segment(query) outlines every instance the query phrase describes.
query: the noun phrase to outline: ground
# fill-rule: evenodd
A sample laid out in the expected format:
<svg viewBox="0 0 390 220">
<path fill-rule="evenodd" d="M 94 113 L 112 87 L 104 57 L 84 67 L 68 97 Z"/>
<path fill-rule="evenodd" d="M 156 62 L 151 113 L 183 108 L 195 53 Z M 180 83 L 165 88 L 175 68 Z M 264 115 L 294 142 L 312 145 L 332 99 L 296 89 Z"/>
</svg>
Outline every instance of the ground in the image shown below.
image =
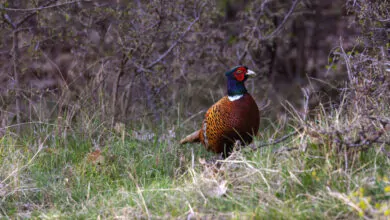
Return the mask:
<svg viewBox="0 0 390 220">
<path fill-rule="evenodd" d="M 115 218 L 127 219 L 134 218 L 221 218 L 303 219 L 366 218 L 388 218 L 390 213 L 390 184 L 389 179 L 390 159 L 382 153 L 380 147 L 371 147 L 367 150 L 346 155 L 330 151 L 326 145 L 300 131 L 285 141 L 278 144 L 251 149 L 273 139 L 295 131 L 293 127 L 276 132 L 271 126 L 266 128 L 250 147 L 243 148 L 225 160 L 215 162 L 215 155 L 204 150 L 200 144 L 179 146 L 177 135 L 167 135 L 162 133 L 152 135 L 144 131 L 134 132 L 124 127 L 119 132 L 106 130 L 107 135 L 98 137 L 93 133 L 81 133 L 70 129 L 67 136 L 57 135 L 52 125 L 40 125 L 33 126 L 36 132 L 28 135 L 17 136 L 10 132 L 0 139 L 0 174 L 1 178 L 0 191 L 1 199 L 0 212 L 2 216 L 13 218 Z M 91 128 L 97 129 L 101 128 L 97 122 Z"/>
</svg>

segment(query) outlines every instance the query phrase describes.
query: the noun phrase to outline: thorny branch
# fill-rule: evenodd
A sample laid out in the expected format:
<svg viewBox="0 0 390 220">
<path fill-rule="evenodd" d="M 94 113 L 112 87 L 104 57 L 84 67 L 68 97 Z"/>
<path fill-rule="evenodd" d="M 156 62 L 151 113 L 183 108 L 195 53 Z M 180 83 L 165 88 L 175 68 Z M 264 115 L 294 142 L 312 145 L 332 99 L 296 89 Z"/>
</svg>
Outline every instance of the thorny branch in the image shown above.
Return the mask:
<svg viewBox="0 0 390 220">
<path fill-rule="evenodd" d="M 390 125 L 387 121 L 381 121 L 381 123 L 384 128 L 379 130 L 372 125 L 367 128 L 361 124 L 357 127 L 352 126 L 348 129 L 343 130 L 337 129 L 332 129 L 329 131 L 322 130 L 318 128 L 307 126 L 305 128 L 305 133 L 310 136 L 318 139 L 328 139 L 335 144 L 336 144 L 337 148 L 336 150 L 341 151 L 342 149 L 355 150 L 364 150 L 369 148 L 374 144 L 381 144 L 390 145 L 390 141 L 383 139 L 387 132 L 385 132 L 387 125 Z M 354 133 L 353 130 L 358 130 L 358 134 L 357 137 L 348 137 L 349 134 Z M 369 117 L 367 118 L 373 121 L 375 120 L 379 121 L 376 117 Z"/>
<path fill-rule="evenodd" d="M 316 138 L 323 137 L 327 137 L 331 139 L 333 143 L 337 144 L 337 150 L 340 151 L 343 149 L 348 150 L 354 149 L 355 150 L 365 150 L 374 144 L 379 144 L 390 145 L 390 140 L 383 140 L 383 137 L 385 134 L 384 130 L 387 130 L 390 125 L 390 121 L 382 118 L 374 117 L 369 117 L 367 118 L 373 121 L 379 121 L 383 127 L 383 130 L 378 130 L 373 126 L 366 128 L 363 126 L 361 126 L 358 137 L 352 140 L 344 136 L 348 133 L 351 133 L 352 128 L 349 130 L 341 130 L 333 129 L 330 131 L 324 131 L 320 129 L 311 127 L 310 125 L 303 126 L 295 131 L 288 134 L 276 140 L 267 143 L 263 143 L 259 145 L 252 147 L 253 150 L 263 147 L 278 144 L 297 134 L 301 131 L 305 131 L 306 134 L 312 137 Z M 274 152 L 279 153 L 285 151 L 297 150 L 299 148 L 283 148 Z M 382 145 L 381 151 L 384 155 L 390 158 L 390 153 Z"/>
</svg>

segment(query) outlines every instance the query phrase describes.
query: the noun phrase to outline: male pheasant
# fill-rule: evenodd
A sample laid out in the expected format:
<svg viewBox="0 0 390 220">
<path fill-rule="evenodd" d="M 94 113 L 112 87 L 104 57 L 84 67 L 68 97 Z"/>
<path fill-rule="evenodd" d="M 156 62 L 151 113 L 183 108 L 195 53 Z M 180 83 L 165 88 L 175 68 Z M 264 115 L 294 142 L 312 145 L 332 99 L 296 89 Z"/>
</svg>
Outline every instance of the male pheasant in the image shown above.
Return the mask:
<svg viewBox="0 0 390 220">
<path fill-rule="evenodd" d="M 193 142 L 201 142 L 207 150 L 217 153 L 223 153 L 224 157 L 228 156 L 232 151 L 234 143 L 238 140 L 243 144 L 248 144 L 252 141 L 253 137 L 257 132 L 259 128 L 259 118 L 260 118 L 258 106 L 252 97 L 248 92 L 244 84 L 247 79 L 256 75 L 252 70 L 250 70 L 245 66 L 237 66 L 225 73 L 227 80 L 227 91 L 228 95 L 223 97 L 219 101 L 209 108 L 202 123 L 201 128 L 186 137 L 179 142 L 182 144 Z"/>
</svg>

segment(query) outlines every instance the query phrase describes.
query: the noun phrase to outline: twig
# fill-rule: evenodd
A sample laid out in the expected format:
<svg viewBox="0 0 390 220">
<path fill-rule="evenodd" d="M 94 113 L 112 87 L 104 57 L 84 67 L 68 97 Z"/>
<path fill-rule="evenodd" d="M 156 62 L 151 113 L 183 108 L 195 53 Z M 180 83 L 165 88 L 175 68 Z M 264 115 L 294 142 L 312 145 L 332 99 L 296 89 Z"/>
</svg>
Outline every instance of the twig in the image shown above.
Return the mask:
<svg viewBox="0 0 390 220">
<path fill-rule="evenodd" d="M 282 28 L 294 10 L 297 4 L 300 0 L 295 0 L 292 4 L 292 5 L 289 11 L 285 16 L 283 20 L 279 26 L 270 34 L 267 36 L 263 38 L 260 39 L 262 40 L 267 40 L 273 37 L 275 37 L 273 36 L 279 33 L 279 32 Z"/>
<path fill-rule="evenodd" d="M 26 12 L 27 11 L 38 11 L 42 10 L 47 9 L 58 7 L 59 7 L 76 3 L 89 2 L 94 2 L 91 0 L 76 0 L 78 1 L 73 1 L 62 3 L 60 3 L 55 5 L 43 6 L 35 8 L 20 9 L 18 8 L 0 8 L 1 10 L 10 11 Z"/>
<path fill-rule="evenodd" d="M 348 205 L 352 208 L 356 210 L 356 211 L 360 213 L 364 211 L 363 210 L 353 202 L 344 194 L 343 194 L 336 192 L 331 191 L 329 187 L 327 187 L 328 193 L 331 196 L 338 199 Z"/>
<path fill-rule="evenodd" d="M 167 50 L 154 61 L 152 62 L 148 65 L 145 67 L 148 69 L 152 68 L 154 66 L 163 60 L 178 44 L 186 34 L 190 31 L 192 27 L 200 18 L 199 16 L 193 20 L 187 28 L 179 37 Z"/>
<path fill-rule="evenodd" d="M 290 137 L 295 135 L 302 129 L 299 129 L 286 135 L 278 139 L 277 139 L 274 141 L 266 143 L 263 143 L 259 145 L 254 147 L 253 149 L 257 149 L 263 147 L 271 145 L 274 145 L 280 143 L 284 141 Z"/>
<path fill-rule="evenodd" d="M 224 65 L 225 68 L 228 69 L 231 67 L 227 64 L 226 63 L 219 54 L 215 53 L 214 54 L 215 56 L 219 62 L 223 65 Z M 222 51 L 222 48 L 221 49 Z"/>
<path fill-rule="evenodd" d="M 50 58 L 43 50 L 42 52 L 43 56 L 54 66 L 61 78 L 61 79 L 63 82 L 66 88 L 69 89 L 69 85 L 68 84 L 66 75 L 62 72 L 59 66 L 51 59 Z"/>
<path fill-rule="evenodd" d="M 317 137 L 321 135 L 325 135 L 326 136 L 333 141 L 333 143 L 337 144 L 339 150 L 343 148 L 343 149 L 362 150 L 366 150 L 374 144 L 381 144 L 390 145 L 390 141 L 382 139 L 386 132 L 382 130 L 378 131 L 373 127 L 369 127 L 367 130 L 364 126 L 360 126 L 359 136 L 353 139 L 347 138 L 343 136 L 347 133 L 351 133 L 352 129 L 357 129 L 357 127 L 353 127 L 349 129 L 343 130 L 338 130 L 334 128 L 330 131 L 322 131 L 318 128 L 311 128 L 312 132 L 307 128 L 307 132 L 310 136 Z M 388 124 L 387 119 L 377 118 L 378 117 L 369 116 L 368 119 L 375 120 L 379 121 L 384 128 Z"/>
<path fill-rule="evenodd" d="M 283 152 L 289 152 L 295 150 L 299 150 L 299 147 L 283 147 L 281 148 L 280 148 L 274 151 L 273 153 L 278 154 L 282 153 Z"/>
<path fill-rule="evenodd" d="M 353 75 L 351 68 L 350 62 L 349 55 L 347 55 L 343 47 L 343 41 L 341 36 L 340 38 L 340 48 L 342 53 L 340 54 L 343 56 L 344 60 L 346 63 L 347 70 L 348 74 L 349 81 L 352 83 L 354 83 L 354 79 L 355 77 Z"/>
<path fill-rule="evenodd" d="M 14 23 L 13 22 L 9 16 L 8 14 L 3 14 L 3 17 L 6 22 L 7 23 L 12 26 L 13 29 L 16 29 L 17 27 L 18 26 Z"/>
<path fill-rule="evenodd" d="M 119 84 L 119 81 L 120 77 L 124 75 L 124 69 L 127 62 L 129 60 L 127 55 L 125 54 L 124 53 L 122 59 L 120 69 L 116 75 L 115 77 L 113 91 L 112 96 L 113 100 L 111 108 L 112 118 L 111 127 L 113 127 L 115 122 L 115 113 L 117 98 L 117 92 Z"/>
<path fill-rule="evenodd" d="M 16 118 L 18 126 L 17 127 L 17 133 L 20 133 L 21 115 L 21 94 L 20 77 L 19 73 L 17 69 L 18 65 L 18 56 L 19 52 L 18 43 L 18 33 L 16 29 L 14 29 L 13 34 L 12 56 L 13 66 L 13 72 L 15 83 L 16 91 L 15 89 L 16 98 L 15 96 L 16 112 Z"/>
<path fill-rule="evenodd" d="M 153 89 L 150 85 L 147 79 L 147 76 L 145 75 L 141 77 L 141 82 L 143 85 L 146 91 L 146 97 L 147 103 L 150 109 L 152 110 L 156 121 L 160 121 L 160 117 L 157 111 L 157 110 L 154 97 L 152 94 L 153 94 Z"/>
<path fill-rule="evenodd" d="M 139 74 L 142 72 L 145 72 L 154 73 L 153 71 L 145 68 L 140 64 L 137 63 L 133 60 L 129 60 L 137 69 L 136 73 Z"/>
<path fill-rule="evenodd" d="M 248 52 L 249 44 L 250 43 L 249 40 L 245 47 L 243 54 L 240 55 L 238 59 L 238 64 L 240 64 L 241 66 L 242 62 L 246 56 Z"/>
<path fill-rule="evenodd" d="M 129 176 L 133 182 L 136 186 L 137 190 L 137 193 L 142 203 L 142 205 L 144 208 L 145 214 L 147 215 L 147 219 L 150 219 L 150 213 L 149 211 L 143 195 L 142 193 L 143 191 L 140 187 L 137 180 L 131 173 L 132 172 L 128 172 Z"/>
<path fill-rule="evenodd" d="M 18 36 L 19 32 L 25 30 L 24 28 L 18 28 L 31 17 L 37 14 L 38 10 L 44 8 L 49 8 L 51 3 L 58 0 L 49 0 L 48 2 L 39 8 L 34 9 L 30 9 L 35 11 L 20 20 L 19 22 L 15 23 L 12 20 L 9 16 L 10 15 L 3 13 L 3 17 L 6 22 L 7 23 L 12 26 L 13 30 L 13 34 L 12 36 L 13 40 L 12 49 L 12 54 L 13 72 L 15 83 L 15 100 L 16 114 L 17 128 L 16 126 L 17 133 L 20 133 L 21 117 L 21 94 L 20 75 L 18 71 L 19 48 Z M 1 6 L 0 10 L 11 11 L 22 11 L 18 9 L 12 10 L 9 8 L 2 8 Z"/>
<path fill-rule="evenodd" d="M 4 179 L 0 182 L 0 184 L 4 184 L 8 179 L 16 175 L 17 173 L 26 168 L 32 163 L 41 151 L 43 148 L 43 146 L 46 141 L 50 136 L 51 135 L 47 135 L 43 141 L 44 142 L 40 143 L 37 151 L 29 161 L 25 165 L 18 169 L 17 167 L 11 174 L 10 174 Z"/>
<path fill-rule="evenodd" d="M 383 145 L 381 148 L 381 150 L 390 160 L 390 152 L 386 151 L 386 150 Z"/>
<path fill-rule="evenodd" d="M 21 25 L 31 17 L 37 14 L 38 12 L 38 10 L 35 10 L 35 11 L 29 14 L 23 18 L 18 22 L 16 23 L 16 27 L 19 27 Z M 57 1 L 59 0 L 51 0 L 49 1 L 45 4 L 41 6 L 40 5 L 40 9 L 42 7 L 46 7 L 50 5 L 52 3 Z"/>
<path fill-rule="evenodd" d="M 269 72 L 268 71 L 269 76 L 271 79 L 271 83 L 274 84 L 276 74 L 273 74 L 274 68 L 276 62 L 276 58 L 277 48 L 278 46 L 275 39 L 272 40 L 272 45 L 268 45 L 268 43 L 266 47 L 271 54 L 270 57 L 270 61 L 268 66 Z"/>
</svg>

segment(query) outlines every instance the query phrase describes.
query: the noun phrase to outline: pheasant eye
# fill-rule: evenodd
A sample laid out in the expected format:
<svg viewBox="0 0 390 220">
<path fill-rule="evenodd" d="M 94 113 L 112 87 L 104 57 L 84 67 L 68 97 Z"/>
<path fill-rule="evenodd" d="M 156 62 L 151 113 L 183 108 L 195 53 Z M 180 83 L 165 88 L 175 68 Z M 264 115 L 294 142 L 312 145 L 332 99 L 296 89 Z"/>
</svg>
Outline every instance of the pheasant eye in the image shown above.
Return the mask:
<svg viewBox="0 0 390 220">
<path fill-rule="evenodd" d="M 234 77 L 237 79 L 235 80 L 242 81 L 245 79 L 245 75 L 242 70 L 238 69 L 240 70 L 236 70 L 238 71 L 234 72 Z"/>
</svg>

